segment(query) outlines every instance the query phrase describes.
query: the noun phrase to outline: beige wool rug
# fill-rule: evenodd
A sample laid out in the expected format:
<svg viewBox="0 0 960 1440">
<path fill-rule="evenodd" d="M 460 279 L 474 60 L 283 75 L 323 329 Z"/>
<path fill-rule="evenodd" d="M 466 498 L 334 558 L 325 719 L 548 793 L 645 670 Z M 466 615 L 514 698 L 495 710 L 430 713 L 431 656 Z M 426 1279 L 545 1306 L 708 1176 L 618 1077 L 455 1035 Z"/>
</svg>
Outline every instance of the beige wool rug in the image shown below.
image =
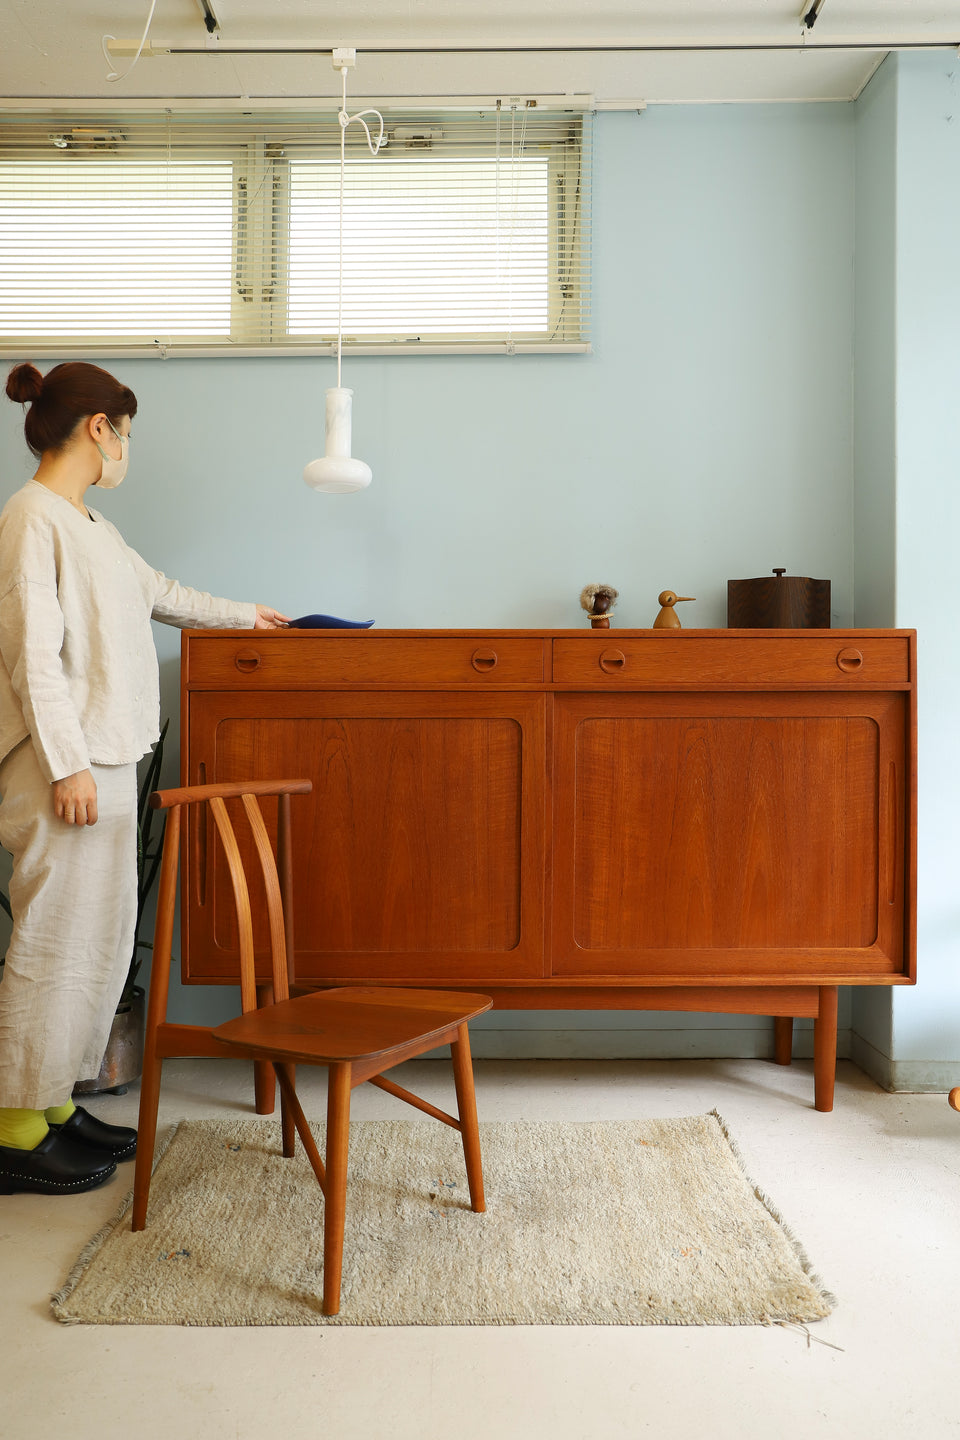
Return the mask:
<svg viewBox="0 0 960 1440">
<path fill-rule="evenodd" d="M 733 1325 L 816 1321 L 834 1307 L 774 1208 L 748 1179 L 722 1120 L 717 1114 L 647 1121 L 490 1123 L 480 1125 L 487 1207 L 482 1215 L 470 1210 L 459 1135 L 436 1122 L 352 1122 L 341 1314 L 321 1315 L 323 1199 L 299 1143 L 295 1159 L 283 1160 L 277 1120 L 183 1121 L 167 1138 L 152 1181 L 147 1229 L 131 1233 L 128 1195 L 115 1219 L 91 1240 L 51 1305 L 63 1323 L 200 1325 L 341 1325 L 656 1324 Z"/>
</svg>

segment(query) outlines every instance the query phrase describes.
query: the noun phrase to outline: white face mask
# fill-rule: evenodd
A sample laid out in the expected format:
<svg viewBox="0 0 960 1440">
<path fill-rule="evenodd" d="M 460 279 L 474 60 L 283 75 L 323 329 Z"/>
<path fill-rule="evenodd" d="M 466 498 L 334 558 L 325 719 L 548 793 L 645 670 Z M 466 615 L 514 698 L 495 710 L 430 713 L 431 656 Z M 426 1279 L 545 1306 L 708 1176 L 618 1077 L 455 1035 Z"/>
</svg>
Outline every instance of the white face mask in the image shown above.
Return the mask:
<svg viewBox="0 0 960 1440">
<path fill-rule="evenodd" d="M 129 438 L 121 435 L 107 417 L 107 422 L 121 443 L 121 455 L 119 459 L 114 459 L 106 453 L 99 443 L 95 442 L 102 458 L 101 475 L 96 483 L 102 488 L 115 488 L 120 485 L 126 474 L 128 462 Z"/>
</svg>

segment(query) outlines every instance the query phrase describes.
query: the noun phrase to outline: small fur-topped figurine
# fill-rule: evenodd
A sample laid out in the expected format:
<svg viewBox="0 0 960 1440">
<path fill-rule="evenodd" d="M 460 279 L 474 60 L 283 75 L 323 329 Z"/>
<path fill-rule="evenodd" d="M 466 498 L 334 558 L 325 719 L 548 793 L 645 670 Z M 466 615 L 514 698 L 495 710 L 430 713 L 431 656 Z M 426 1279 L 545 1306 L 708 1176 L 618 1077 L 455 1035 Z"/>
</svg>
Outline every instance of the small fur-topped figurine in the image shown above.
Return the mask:
<svg viewBox="0 0 960 1440">
<path fill-rule="evenodd" d="M 580 605 L 589 614 L 592 628 L 610 628 L 610 617 L 618 597 L 618 591 L 610 585 L 586 585 L 580 593 Z"/>
<path fill-rule="evenodd" d="M 681 622 L 674 608 L 677 603 L 695 600 L 696 597 L 689 597 L 679 596 L 671 590 L 663 590 L 657 598 L 661 608 L 651 628 L 681 628 Z"/>
</svg>

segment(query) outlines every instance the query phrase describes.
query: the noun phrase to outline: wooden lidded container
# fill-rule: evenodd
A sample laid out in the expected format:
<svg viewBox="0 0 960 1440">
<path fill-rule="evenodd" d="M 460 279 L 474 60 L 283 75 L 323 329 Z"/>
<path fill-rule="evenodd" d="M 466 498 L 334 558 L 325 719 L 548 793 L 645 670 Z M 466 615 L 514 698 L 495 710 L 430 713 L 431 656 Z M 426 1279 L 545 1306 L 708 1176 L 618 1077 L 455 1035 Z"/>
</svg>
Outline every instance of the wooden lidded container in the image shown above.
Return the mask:
<svg viewBox="0 0 960 1440">
<path fill-rule="evenodd" d="M 773 569 L 772 576 L 728 581 L 727 625 L 732 628 L 830 628 L 831 581 L 800 576 L 787 576 L 783 568 Z"/>
</svg>

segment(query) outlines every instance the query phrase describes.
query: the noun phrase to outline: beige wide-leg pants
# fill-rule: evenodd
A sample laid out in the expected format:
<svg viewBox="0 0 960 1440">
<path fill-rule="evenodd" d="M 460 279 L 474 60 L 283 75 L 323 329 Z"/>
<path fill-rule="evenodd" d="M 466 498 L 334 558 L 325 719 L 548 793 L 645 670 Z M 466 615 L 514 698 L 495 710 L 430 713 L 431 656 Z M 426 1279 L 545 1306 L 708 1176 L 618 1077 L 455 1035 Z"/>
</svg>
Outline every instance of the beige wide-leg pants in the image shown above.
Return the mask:
<svg viewBox="0 0 960 1440">
<path fill-rule="evenodd" d="M 136 765 L 90 766 L 98 791 L 98 822 L 92 826 L 72 826 L 54 816 L 52 787 L 43 777 L 32 744 L 27 740 L 0 764 L 0 843 L 15 857 L 9 895 L 15 923 L 0 986 L 0 1107 L 44 1109 L 67 1101 L 77 1080 L 97 1077 L 131 957 L 137 905 Z"/>
</svg>

